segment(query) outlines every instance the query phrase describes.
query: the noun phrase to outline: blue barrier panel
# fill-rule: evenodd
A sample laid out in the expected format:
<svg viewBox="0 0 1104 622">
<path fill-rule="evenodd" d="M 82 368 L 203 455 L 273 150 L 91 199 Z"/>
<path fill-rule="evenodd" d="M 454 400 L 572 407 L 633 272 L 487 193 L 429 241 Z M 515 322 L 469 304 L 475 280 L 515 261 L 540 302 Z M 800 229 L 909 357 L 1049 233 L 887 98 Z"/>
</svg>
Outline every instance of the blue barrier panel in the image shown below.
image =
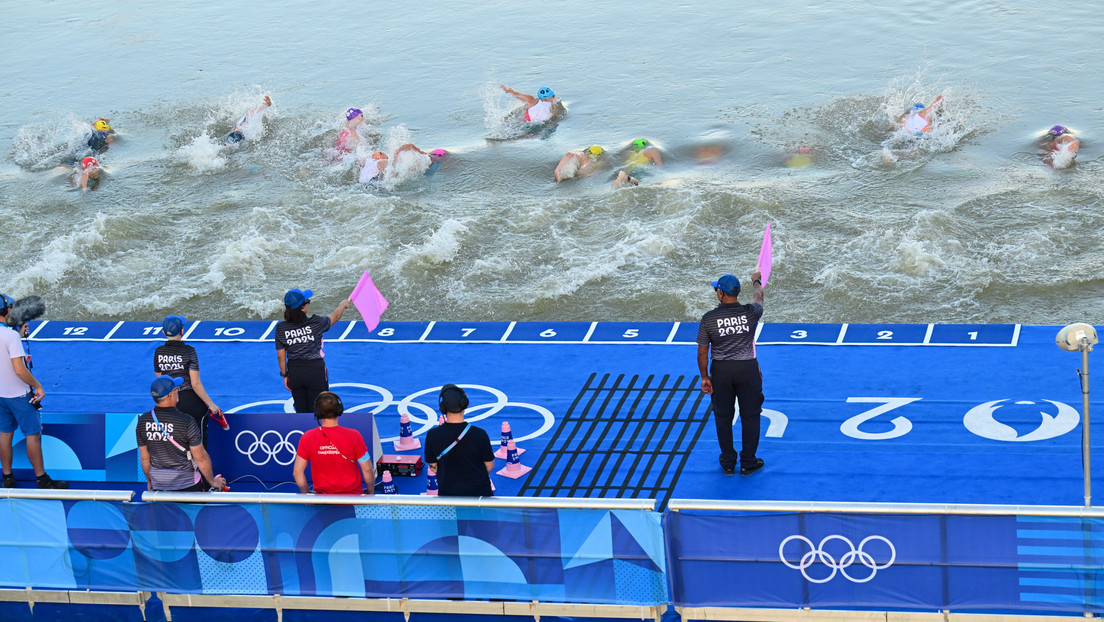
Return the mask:
<svg viewBox="0 0 1104 622">
<path fill-rule="evenodd" d="M 370 333 L 363 321 L 354 321 L 352 322 L 341 322 L 326 333 L 326 341 L 334 340 L 339 338 L 343 341 L 352 341 L 365 340 L 394 342 L 411 341 L 417 341 L 425 334 L 430 322 L 382 322 Z"/>
<path fill-rule="evenodd" d="M 509 327 L 509 322 L 435 322 L 425 340 L 432 341 L 464 341 L 469 342 L 492 341 L 499 341 L 506 333 Z"/>
<path fill-rule="evenodd" d="M 924 343 L 928 329 L 928 325 L 913 325 L 897 324 L 893 325 L 875 324 L 849 324 L 841 343 L 850 344 L 887 345 L 919 345 Z"/>
<path fill-rule="evenodd" d="M 674 325 L 670 323 L 599 322 L 587 342 L 605 342 L 628 343 L 653 342 L 665 343 L 672 332 Z"/>
<path fill-rule="evenodd" d="M 543 323 L 527 322 L 525 323 L 518 323 L 513 326 L 506 340 L 510 342 L 546 342 L 550 343 L 581 342 L 589 331 L 591 324 L 584 322 L 561 322 Z"/>
<path fill-rule="evenodd" d="M 943 345 L 999 345 L 1008 346 L 1015 345 L 1018 335 L 1018 325 L 933 325 L 931 335 L 928 343 Z"/>
<path fill-rule="evenodd" d="M 1096 587 L 1104 577 L 1104 559 L 1099 553 L 1101 519 L 985 515 L 905 515 L 680 511 L 664 514 L 672 597 L 675 606 L 895 610 L 1001 611 L 1023 613 L 1101 613 L 1104 603 Z"/>
<path fill-rule="evenodd" d="M 760 332 L 757 338 L 757 343 L 762 344 L 770 343 L 801 344 L 836 344 L 843 327 L 839 324 L 766 323 L 761 325 Z"/>
<path fill-rule="evenodd" d="M 656 606 L 669 602 L 659 513 L 643 510 L 466 507 L 458 506 L 119 503 L 115 502 L 0 499 L 0 587 L 45 589 L 140 590 L 202 594 L 273 594 L 311 596 L 484 599 Z"/>
<path fill-rule="evenodd" d="M 83 322 L 61 321 L 47 321 L 33 329 L 32 338 L 42 340 L 101 340 L 108 336 L 121 322 Z"/>
</svg>

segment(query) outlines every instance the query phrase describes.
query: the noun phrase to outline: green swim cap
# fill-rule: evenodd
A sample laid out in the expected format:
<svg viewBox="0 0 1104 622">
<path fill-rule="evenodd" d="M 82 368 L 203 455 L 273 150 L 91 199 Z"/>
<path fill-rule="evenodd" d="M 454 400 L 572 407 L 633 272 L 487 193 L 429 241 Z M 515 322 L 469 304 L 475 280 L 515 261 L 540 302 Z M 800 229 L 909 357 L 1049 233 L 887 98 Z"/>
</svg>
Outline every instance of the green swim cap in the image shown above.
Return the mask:
<svg viewBox="0 0 1104 622">
<path fill-rule="evenodd" d="M 640 138 L 632 141 L 632 146 L 634 150 L 642 150 L 650 144 L 646 139 Z"/>
</svg>

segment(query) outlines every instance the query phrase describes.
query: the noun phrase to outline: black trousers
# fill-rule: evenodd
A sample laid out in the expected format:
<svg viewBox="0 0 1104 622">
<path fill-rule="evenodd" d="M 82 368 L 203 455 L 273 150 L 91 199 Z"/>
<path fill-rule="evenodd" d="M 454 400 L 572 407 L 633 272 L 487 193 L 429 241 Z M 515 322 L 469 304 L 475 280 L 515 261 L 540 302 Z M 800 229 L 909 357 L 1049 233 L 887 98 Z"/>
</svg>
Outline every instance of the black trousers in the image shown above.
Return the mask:
<svg viewBox="0 0 1104 622">
<path fill-rule="evenodd" d="M 761 407 L 765 400 L 762 389 L 762 374 L 756 359 L 734 361 L 712 360 L 710 378 L 713 386 L 712 403 L 717 434 L 721 451 L 720 462 L 724 468 L 733 468 L 739 460 L 742 465 L 752 466 L 755 462 L 760 436 Z M 732 428 L 738 401 L 742 434 L 742 448 L 738 456 L 734 447 Z"/>
<path fill-rule="evenodd" d="M 190 389 L 178 391 L 179 397 L 177 409 L 191 416 L 197 423 L 201 431 L 202 443 L 206 449 L 208 434 L 208 406 Z"/>
<path fill-rule="evenodd" d="M 288 379 L 288 385 L 291 389 L 295 412 L 300 413 L 314 413 L 314 401 L 320 393 L 329 390 L 327 369 L 323 359 L 289 359 L 287 363 Z"/>
</svg>

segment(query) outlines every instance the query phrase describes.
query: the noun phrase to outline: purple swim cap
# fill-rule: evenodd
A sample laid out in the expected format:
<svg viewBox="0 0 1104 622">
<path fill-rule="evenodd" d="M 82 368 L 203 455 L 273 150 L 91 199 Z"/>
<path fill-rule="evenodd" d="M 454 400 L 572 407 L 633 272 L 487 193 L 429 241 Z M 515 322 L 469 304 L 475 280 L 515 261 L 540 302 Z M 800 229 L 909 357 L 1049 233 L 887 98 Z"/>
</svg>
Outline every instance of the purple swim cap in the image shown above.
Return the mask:
<svg viewBox="0 0 1104 622">
<path fill-rule="evenodd" d="M 349 108 L 346 113 L 346 117 L 347 121 L 350 121 L 358 116 L 363 114 L 361 110 L 357 108 Z"/>
<path fill-rule="evenodd" d="M 1047 133 L 1048 135 L 1056 137 L 1070 132 L 1069 128 L 1059 125 L 1054 125 Z"/>
<path fill-rule="evenodd" d="M 447 156 L 448 152 L 443 149 L 434 149 L 429 154 L 432 158 L 437 159 L 443 158 Z"/>
</svg>

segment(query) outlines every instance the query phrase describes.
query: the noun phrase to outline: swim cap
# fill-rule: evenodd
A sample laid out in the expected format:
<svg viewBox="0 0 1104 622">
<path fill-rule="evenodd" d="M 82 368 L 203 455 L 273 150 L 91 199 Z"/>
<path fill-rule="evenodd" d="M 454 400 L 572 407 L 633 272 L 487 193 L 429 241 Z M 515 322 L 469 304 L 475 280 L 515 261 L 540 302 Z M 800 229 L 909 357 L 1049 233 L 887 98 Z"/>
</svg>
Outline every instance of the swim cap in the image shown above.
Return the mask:
<svg viewBox="0 0 1104 622">
<path fill-rule="evenodd" d="M 242 142 L 245 138 L 244 134 L 239 130 L 233 130 L 226 135 L 224 142 L 226 145 L 230 145 Z"/>
<path fill-rule="evenodd" d="M 913 104 L 912 109 L 914 111 L 919 110 L 923 110 L 925 107 L 925 105 L 921 103 L 915 103 L 917 104 Z"/>
<path fill-rule="evenodd" d="M 649 145 L 649 143 L 646 139 L 640 138 L 632 141 L 632 148 L 635 150 L 639 150 L 643 149 Z"/>
<path fill-rule="evenodd" d="M 811 152 L 811 149 L 807 146 L 801 146 L 797 149 L 797 153 L 802 154 L 807 154 Z"/>
<path fill-rule="evenodd" d="M 447 150 L 441 149 L 435 149 L 430 152 L 430 157 L 434 159 L 438 159 L 446 157 L 448 154 Z"/>
<path fill-rule="evenodd" d="M 346 112 L 346 117 L 347 121 L 350 121 L 357 117 L 363 114 L 361 110 L 357 108 L 349 108 Z"/>
<path fill-rule="evenodd" d="M 380 160 L 383 159 L 387 159 L 388 155 L 385 153 L 381 151 L 376 151 L 371 155 L 372 159 Z"/>
<path fill-rule="evenodd" d="M 97 159 L 93 157 L 85 157 L 81 162 L 81 166 L 83 170 L 87 170 L 94 167 L 98 167 L 99 163 Z"/>
<path fill-rule="evenodd" d="M 541 87 L 538 92 L 538 99 L 548 99 L 554 97 L 554 93 L 551 88 L 547 87 Z"/>
<path fill-rule="evenodd" d="M 594 156 L 600 156 L 604 153 L 604 149 L 600 146 L 596 145 L 593 145 L 586 149 L 587 153 Z"/>
<path fill-rule="evenodd" d="M 100 131 L 108 132 L 110 133 L 114 131 L 111 125 L 104 120 L 101 119 L 96 121 L 93 125 L 94 129 Z"/>
<path fill-rule="evenodd" d="M 1056 137 L 1071 132 L 1068 128 L 1060 125 L 1056 125 L 1049 129 L 1047 135 Z"/>
</svg>

